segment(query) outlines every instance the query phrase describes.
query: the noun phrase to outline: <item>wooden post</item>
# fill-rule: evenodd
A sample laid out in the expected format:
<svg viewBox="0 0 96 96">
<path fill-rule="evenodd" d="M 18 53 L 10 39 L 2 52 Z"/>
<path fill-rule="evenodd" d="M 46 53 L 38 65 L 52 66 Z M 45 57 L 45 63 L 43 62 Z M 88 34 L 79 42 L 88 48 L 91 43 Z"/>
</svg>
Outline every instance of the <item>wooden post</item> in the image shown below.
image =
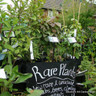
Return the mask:
<svg viewBox="0 0 96 96">
<path fill-rule="evenodd" d="M 64 11 L 62 7 L 62 12 L 63 22 L 63 26 L 65 26 L 65 22 Z"/>
<path fill-rule="evenodd" d="M 73 7 L 73 17 L 75 20 L 75 13 L 74 4 L 74 0 L 73 1 L 73 5 L 72 3 Z"/>
<path fill-rule="evenodd" d="M 78 17 L 78 24 L 79 22 L 80 16 L 81 6 L 82 2 L 80 2 L 79 6 Z"/>
</svg>

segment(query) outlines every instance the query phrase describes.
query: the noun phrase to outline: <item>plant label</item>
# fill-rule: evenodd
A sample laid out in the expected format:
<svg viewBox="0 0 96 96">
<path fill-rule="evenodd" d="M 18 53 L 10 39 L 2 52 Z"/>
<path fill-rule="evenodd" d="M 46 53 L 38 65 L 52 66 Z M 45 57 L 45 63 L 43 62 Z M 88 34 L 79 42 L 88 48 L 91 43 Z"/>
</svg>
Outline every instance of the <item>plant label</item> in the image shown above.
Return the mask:
<svg viewBox="0 0 96 96">
<path fill-rule="evenodd" d="M 3 60 L 5 56 L 5 54 L 0 54 L 0 60 Z"/>
<path fill-rule="evenodd" d="M 4 31 L 4 36 L 7 37 L 8 37 L 10 31 Z M 15 37 L 15 34 L 12 30 L 10 37 Z"/>
<path fill-rule="evenodd" d="M 30 41 L 30 56 L 32 61 L 34 59 L 33 50 L 33 43 L 34 42 Z"/>
<path fill-rule="evenodd" d="M 76 37 L 69 37 L 68 39 L 69 43 L 76 43 L 77 42 L 75 38 Z"/>
<path fill-rule="evenodd" d="M 5 49 L 1 51 L 3 52 L 1 53 L 7 52 L 9 50 Z"/>
<path fill-rule="evenodd" d="M 7 79 L 4 69 L 0 69 L 0 78 L 5 79 Z"/>
<path fill-rule="evenodd" d="M 26 64 L 26 71 L 27 73 L 31 73 L 33 74 L 32 78 L 28 79 L 27 82 L 27 87 L 34 89 L 32 90 L 36 89 L 40 89 L 44 90 L 44 94 L 40 95 L 43 96 L 75 96 L 75 93 L 74 92 L 76 91 L 75 84 L 75 79 L 77 67 L 78 63 L 81 63 L 77 61 L 79 60 L 67 60 L 69 61 L 59 62 L 50 62 L 44 63 L 46 62 L 41 62 Z"/>
<path fill-rule="evenodd" d="M 77 29 L 74 29 L 74 37 L 76 37 L 77 33 Z"/>
<path fill-rule="evenodd" d="M 48 37 L 49 42 L 55 43 L 59 43 L 59 39 L 57 37 L 53 37 L 49 36 Z"/>
<path fill-rule="evenodd" d="M 11 47 L 16 48 L 18 45 L 18 41 L 16 44 Z"/>
<path fill-rule="evenodd" d="M 2 40 L 1 35 L 0 33 L 0 42 Z"/>
</svg>

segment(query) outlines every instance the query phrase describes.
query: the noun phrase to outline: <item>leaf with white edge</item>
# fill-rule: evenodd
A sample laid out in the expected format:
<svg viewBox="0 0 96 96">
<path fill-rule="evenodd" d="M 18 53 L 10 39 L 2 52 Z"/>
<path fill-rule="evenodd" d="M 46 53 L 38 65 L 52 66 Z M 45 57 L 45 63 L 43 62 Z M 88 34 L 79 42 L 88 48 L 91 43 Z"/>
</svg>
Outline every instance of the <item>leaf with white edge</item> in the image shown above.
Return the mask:
<svg viewBox="0 0 96 96">
<path fill-rule="evenodd" d="M 95 96 L 93 95 L 88 93 L 89 96 Z"/>
<path fill-rule="evenodd" d="M 96 87 L 93 87 L 89 89 L 88 92 L 96 91 Z"/>
<path fill-rule="evenodd" d="M 15 82 L 15 83 L 19 83 L 23 82 L 28 79 L 32 77 L 32 74 L 31 73 L 27 73 L 25 74 L 24 74 L 18 78 Z"/>
</svg>

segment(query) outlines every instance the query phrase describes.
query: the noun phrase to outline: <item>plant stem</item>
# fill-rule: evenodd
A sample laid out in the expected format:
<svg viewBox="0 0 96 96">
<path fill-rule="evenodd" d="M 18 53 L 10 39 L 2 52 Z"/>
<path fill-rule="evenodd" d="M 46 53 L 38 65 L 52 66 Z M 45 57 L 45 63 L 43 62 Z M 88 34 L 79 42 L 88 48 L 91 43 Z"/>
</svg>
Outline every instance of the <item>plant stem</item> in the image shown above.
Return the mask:
<svg viewBox="0 0 96 96">
<path fill-rule="evenodd" d="M 8 35 L 8 39 L 9 38 L 13 29 L 13 25 Z"/>
<path fill-rule="evenodd" d="M 94 64 L 94 60 L 93 53 L 91 54 L 92 64 Z"/>
<path fill-rule="evenodd" d="M 74 52 L 73 56 L 75 56 L 76 47 L 75 49 L 74 47 Z"/>
<path fill-rule="evenodd" d="M 8 91 L 8 89 L 4 86 L 5 87 L 1 87 L 1 94 L 6 91 Z"/>
<path fill-rule="evenodd" d="M 2 32 L 2 28 L 3 24 L 1 24 L 0 29 L 0 35 Z"/>
<path fill-rule="evenodd" d="M 17 60 L 17 59 L 13 61 L 13 66 L 15 66 L 15 64 Z"/>
</svg>

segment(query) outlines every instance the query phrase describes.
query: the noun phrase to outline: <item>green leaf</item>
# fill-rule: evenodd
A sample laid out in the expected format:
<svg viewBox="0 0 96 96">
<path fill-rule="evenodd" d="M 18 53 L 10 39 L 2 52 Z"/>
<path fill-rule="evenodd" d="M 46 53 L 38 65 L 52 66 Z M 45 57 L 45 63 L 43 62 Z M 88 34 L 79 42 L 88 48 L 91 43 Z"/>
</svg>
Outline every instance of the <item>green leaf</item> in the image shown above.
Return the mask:
<svg viewBox="0 0 96 96">
<path fill-rule="evenodd" d="M 78 60 L 80 56 L 80 53 L 76 52 L 75 55 L 75 56 Z"/>
<path fill-rule="evenodd" d="M 31 90 L 32 89 L 27 88 L 26 89 L 29 94 Z"/>
<path fill-rule="evenodd" d="M 12 46 L 6 43 L 4 45 L 5 49 L 10 49 L 8 50 L 14 51 L 14 47 L 13 49 Z"/>
<path fill-rule="evenodd" d="M 2 82 L 1 81 L 0 86 L 3 86 Z"/>
<path fill-rule="evenodd" d="M 33 24 L 31 25 L 37 25 L 39 23 L 36 21 L 31 23 Z"/>
<path fill-rule="evenodd" d="M 22 32 L 20 31 L 15 31 L 15 34 L 18 35 Z"/>
<path fill-rule="evenodd" d="M 0 96 L 11 96 L 11 94 L 10 93 L 6 91 L 7 92 L 3 92 Z"/>
<path fill-rule="evenodd" d="M 2 2 L 1 4 L 0 2 L 0 5 L 8 4 L 6 2 Z"/>
<path fill-rule="evenodd" d="M 30 92 L 31 94 L 28 95 L 26 96 L 41 96 L 45 92 L 43 90 L 33 90 L 33 92 L 32 93 Z M 31 90 L 30 90 L 31 91 Z"/>
<path fill-rule="evenodd" d="M 14 73 L 13 72 L 9 78 L 10 81 L 12 81 L 16 79 L 17 77 L 18 76 Z"/>
<path fill-rule="evenodd" d="M 89 96 L 95 96 L 93 95 L 88 93 Z"/>
<path fill-rule="evenodd" d="M 93 87 L 89 89 L 88 92 L 96 91 L 96 87 Z"/>
<path fill-rule="evenodd" d="M 14 25 L 18 23 L 18 18 L 14 18 L 13 21 L 13 23 Z"/>
<path fill-rule="evenodd" d="M 0 78 L 0 83 L 4 81 L 4 79 Z"/>
<path fill-rule="evenodd" d="M 18 72 L 18 66 L 16 66 L 11 70 L 14 72 Z"/>
<path fill-rule="evenodd" d="M 5 72 L 8 72 L 6 73 L 11 75 L 12 71 L 12 65 L 6 65 L 4 68 Z"/>
<path fill-rule="evenodd" d="M 18 70 L 18 66 L 14 66 L 16 67 L 13 67 L 11 76 L 10 77 L 11 82 L 12 81 L 16 79 L 16 78 L 21 76 L 22 74 L 21 73 L 19 74 Z"/>
<path fill-rule="evenodd" d="M 28 33 L 31 33 L 33 31 L 30 30 L 28 30 L 24 32 Z"/>
<path fill-rule="evenodd" d="M 4 23 L 7 27 L 11 29 L 10 22 L 11 21 L 4 21 Z"/>
<path fill-rule="evenodd" d="M 10 30 L 10 28 L 9 27 L 6 27 L 2 28 L 2 31 Z"/>
<path fill-rule="evenodd" d="M 42 34 L 38 34 L 37 37 L 37 38 L 41 38 L 42 36 Z"/>
<path fill-rule="evenodd" d="M 2 47 L 0 45 L 0 53 L 2 51 Z"/>
<path fill-rule="evenodd" d="M 87 80 L 86 82 L 82 83 L 82 84 L 86 85 L 90 84 L 94 84 L 94 81 Z"/>
<path fill-rule="evenodd" d="M 88 75 L 95 75 L 96 77 L 96 72 L 87 72 Z"/>
<path fill-rule="evenodd" d="M 31 19 L 36 20 L 36 16 L 32 16 Z"/>
<path fill-rule="evenodd" d="M 23 74 L 19 72 L 14 72 L 18 78 L 19 77 L 23 75 Z"/>
<path fill-rule="evenodd" d="M 0 82 L 3 84 L 1 85 L 5 87 L 6 86 L 7 87 L 9 83 L 9 81 L 5 79 L 0 79 Z M 1 95 L 0 94 L 0 96 L 1 96 Z"/>
<path fill-rule="evenodd" d="M 12 64 L 11 55 L 12 54 L 8 54 L 8 63 L 11 64 Z"/>
<path fill-rule="evenodd" d="M 31 73 L 27 73 L 23 75 L 18 78 L 15 82 L 15 83 L 19 83 L 23 82 L 28 79 L 32 77 L 32 74 Z"/>
<path fill-rule="evenodd" d="M 81 45 L 77 43 L 76 43 L 72 46 L 75 47 L 81 47 Z"/>
<path fill-rule="evenodd" d="M 15 28 L 14 26 L 14 31 L 20 29 L 24 28 L 24 26 L 16 26 Z"/>
<path fill-rule="evenodd" d="M 17 49 L 15 50 L 15 54 L 19 54 L 19 51 L 21 50 Z"/>
<path fill-rule="evenodd" d="M 4 17 L 5 19 L 6 14 L 4 11 L 1 15 L 3 19 Z"/>
<path fill-rule="evenodd" d="M 11 10 L 11 9 L 10 5 L 7 5 L 7 9 L 10 10 Z"/>
</svg>

